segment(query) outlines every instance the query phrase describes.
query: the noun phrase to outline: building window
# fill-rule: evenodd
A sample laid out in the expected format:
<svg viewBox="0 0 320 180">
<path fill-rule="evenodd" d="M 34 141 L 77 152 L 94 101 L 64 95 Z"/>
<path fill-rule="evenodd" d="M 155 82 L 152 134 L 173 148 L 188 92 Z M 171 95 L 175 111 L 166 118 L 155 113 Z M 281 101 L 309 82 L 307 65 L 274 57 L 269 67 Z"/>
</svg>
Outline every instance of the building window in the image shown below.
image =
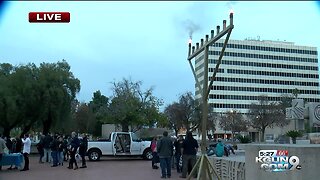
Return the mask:
<svg viewBox="0 0 320 180">
<path fill-rule="evenodd" d="M 317 59 L 309 58 L 292 57 L 284 56 L 278 56 L 264 55 L 243 53 L 235 53 L 225 52 L 224 54 L 225 56 L 240 57 L 254 58 L 267 59 L 283 60 L 288 61 L 308 62 L 312 62 L 315 63 L 319 61 Z M 209 54 L 219 54 L 219 51 L 214 51 L 216 52 L 209 52 Z M 203 59 L 203 56 L 202 56 L 198 59 Z M 197 63 L 197 60 L 196 61 Z"/>
</svg>

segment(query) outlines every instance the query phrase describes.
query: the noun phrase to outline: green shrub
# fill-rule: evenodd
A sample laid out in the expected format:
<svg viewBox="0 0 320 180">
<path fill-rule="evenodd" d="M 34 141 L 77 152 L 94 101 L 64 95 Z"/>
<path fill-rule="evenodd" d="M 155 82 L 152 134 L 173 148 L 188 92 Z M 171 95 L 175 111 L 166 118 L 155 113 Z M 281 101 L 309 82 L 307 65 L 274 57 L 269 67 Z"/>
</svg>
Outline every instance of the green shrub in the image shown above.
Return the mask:
<svg viewBox="0 0 320 180">
<path fill-rule="evenodd" d="M 241 143 L 250 143 L 251 142 L 251 138 L 248 136 L 244 136 L 238 135 L 237 138 L 240 142 Z"/>
<path fill-rule="evenodd" d="M 303 136 L 302 132 L 295 130 L 291 130 L 287 132 L 286 135 L 287 136 L 291 137 L 292 138 L 302 137 Z"/>
<path fill-rule="evenodd" d="M 292 138 L 293 145 L 294 144 L 296 144 L 296 138 L 298 137 L 302 137 L 303 135 L 304 134 L 300 131 L 294 130 L 290 130 L 292 131 L 288 131 L 286 134 L 286 136 L 288 136 Z"/>
</svg>

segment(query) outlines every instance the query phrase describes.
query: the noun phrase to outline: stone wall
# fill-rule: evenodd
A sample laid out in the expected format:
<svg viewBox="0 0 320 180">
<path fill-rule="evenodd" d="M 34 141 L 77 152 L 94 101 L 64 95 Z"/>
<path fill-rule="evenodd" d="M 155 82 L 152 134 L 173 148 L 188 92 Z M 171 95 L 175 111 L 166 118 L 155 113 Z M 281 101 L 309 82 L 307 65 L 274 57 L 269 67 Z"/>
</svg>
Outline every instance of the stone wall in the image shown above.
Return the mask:
<svg viewBox="0 0 320 180">
<path fill-rule="evenodd" d="M 320 144 L 320 133 L 309 133 L 308 136 L 309 140 L 310 138 L 310 143 L 313 144 Z"/>
<path fill-rule="evenodd" d="M 217 173 L 221 178 L 221 180 L 245 180 L 245 167 L 244 156 L 239 156 L 221 157 L 222 158 L 216 157 L 212 157 L 213 156 L 209 157 L 209 159 L 210 162 L 213 166 Z"/>
</svg>

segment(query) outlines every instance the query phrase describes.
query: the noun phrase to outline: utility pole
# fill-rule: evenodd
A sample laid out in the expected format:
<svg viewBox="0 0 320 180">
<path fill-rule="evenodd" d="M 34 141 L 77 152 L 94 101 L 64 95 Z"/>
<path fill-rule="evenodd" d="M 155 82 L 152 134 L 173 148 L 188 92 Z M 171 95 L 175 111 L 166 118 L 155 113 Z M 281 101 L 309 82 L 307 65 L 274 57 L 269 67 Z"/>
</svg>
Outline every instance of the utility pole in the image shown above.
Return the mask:
<svg viewBox="0 0 320 180">
<path fill-rule="evenodd" d="M 187 59 L 189 63 L 196 82 L 196 86 L 200 92 L 202 92 L 202 129 L 201 152 L 201 158 L 198 159 L 188 178 L 190 180 L 195 173 L 199 166 L 197 180 L 207 180 L 208 178 L 211 180 L 213 179 L 213 172 L 217 176 L 219 180 L 221 179 L 215 171 L 208 159 L 206 152 L 207 143 L 206 140 L 206 134 L 208 115 L 208 100 L 209 94 L 217 73 L 222 60 L 223 55 L 225 50 L 233 28 L 234 28 L 233 21 L 233 13 L 231 12 L 229 17 L 230 19 L 230 23 L 227 27 L 226 20 L 223 20 L 223 29 L 220 33 L 220 26 L 217 26 L 216 30 L 216 34 L 214 37 L 214 30 L 211 30 L 211 37 L 209 40 L 209 35 L 205 35 L 205 43 L 203 38 L 200 43 L 202 44 L 196 43 L 196 47 L 191 44 L 193 42 L 189 42 L 189 46 L 188 57 Z M 213 45 L 217 41 L 222 38 L 222 37 L 227 34 L 226 38 L 223 45 L 220 55 L 214 70 L 213 74 L 210 78 L 210 84 L 208 84 L 208 64 L 209 47 Z M 204 78 L 202 86 L 201 86 L 197 77 L 193 66 L 191 60 L 198 56 L 198 55 L 204 51 Z"/>
</svg>

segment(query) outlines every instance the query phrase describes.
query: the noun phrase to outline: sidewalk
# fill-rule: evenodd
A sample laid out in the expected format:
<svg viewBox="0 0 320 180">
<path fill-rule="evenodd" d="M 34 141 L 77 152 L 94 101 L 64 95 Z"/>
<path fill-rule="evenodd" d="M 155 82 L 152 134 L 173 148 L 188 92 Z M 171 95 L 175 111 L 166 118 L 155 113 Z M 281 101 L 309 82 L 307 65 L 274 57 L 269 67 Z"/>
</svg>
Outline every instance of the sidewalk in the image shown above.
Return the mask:
<svg viewBox="0 0 320 180">
<path fill-rule="evenodd" d="M 22 172 L 17 170 L 7 170 L 8 166 L 4 166 L 0 172 L 0 180 L 67 180 L 132 180 L 160 180 L 160 168 L 156 170 L 151 168 L 151 161 L 148 161 L 140 159 L 131 159 L 107 158 L 103 157 L 101 161 L 95 162 L 87 162 L 88 168 L 84 169 L 72 170 L 67 169 L 68 163 L 64 161 L 64 166 L 52 167 L 50 163 L 38 164 L 38 156 L 34 155 L 30 157 L 30 170 Z M 171 180 L 181 180 L 183 179 L 178 177 L 182 174 L 177 173 L 175 169 L 172 169 L 172 173 Z"/>
</svg>

